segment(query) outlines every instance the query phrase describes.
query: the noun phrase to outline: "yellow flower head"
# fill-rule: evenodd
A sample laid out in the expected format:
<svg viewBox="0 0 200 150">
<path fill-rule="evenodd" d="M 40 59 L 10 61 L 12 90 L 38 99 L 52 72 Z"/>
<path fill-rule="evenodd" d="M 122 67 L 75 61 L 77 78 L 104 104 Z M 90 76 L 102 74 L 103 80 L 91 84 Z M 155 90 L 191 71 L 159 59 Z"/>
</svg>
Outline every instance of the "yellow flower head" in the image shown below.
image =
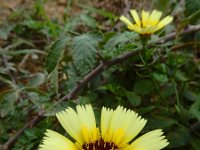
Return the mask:
<svg viewBox="0 0 200 150">
<path fill-rule="evenodd" d="M 168 16 L 164 18 L 161 21 L 160 19 L 163 13 L 157 10 L 153 10 L 151 13 L 146 11 L 142 10 L 141 16 L 139 16 L 135 9 L 132 10 L 130 10 L 131 15 L 133 18 L 135 22 L 135 24 L 134 24 L 126 17 L 122 15 L 119 19 L 127 25 L 128 29 L 132 30 L 138 33 L 143 35 L 145 34 L 149 35 L 159 30 L 168 24 L 173 21 L 173 17 L 172 16 Z"/>
<path fill-rule="evenodd" d="M 94 114 L 91 105 L 82 106 L 78 105 L 76 108 L 77 111 L 72 110 L 74 109 L 69 108 L 64 111 L 57 113 L 56 115 L 59 121 L 63 127 L 74 140 L 74 143 L 67 138 L 58 133 L 51 130 L 46 130 L 45 136 L 40 146 L 39 145 L 39 150 L 159 150 L 165 147 L 169 144 L 165 138 L 161 129 L 154 130 L 147 133 L 143 135 L 136 139 L 134 139 L 142 129 L 145 125 L 147 121 L 139 116 L 138 114 L 131 110 L 128 110 L 120 106 L 118 106 L 115 110 L 103 107 L 101 113 L 100 131 L 96 126 L 96 123 Z"/>
</svg>

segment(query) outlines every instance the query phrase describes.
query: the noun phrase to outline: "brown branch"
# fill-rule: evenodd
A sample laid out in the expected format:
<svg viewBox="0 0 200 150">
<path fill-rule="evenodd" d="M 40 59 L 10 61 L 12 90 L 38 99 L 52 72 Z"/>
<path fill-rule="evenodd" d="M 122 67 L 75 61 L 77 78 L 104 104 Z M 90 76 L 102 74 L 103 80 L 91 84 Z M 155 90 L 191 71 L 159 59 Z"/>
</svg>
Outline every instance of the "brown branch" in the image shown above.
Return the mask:
<svg viewBox="0 0 200 150">
<path fill-rule="evenodd" d="M 75 98 L 76 94 L 80 91 L 80 89 L 84 86 L 95 77 L 105 70 L 111 66 L 122 62 L 131 57 L 136 55 L 139 52 L 135 50 L 136 51 L 132 51 L 125 54 L 121 56 L 115 58 L 108 61 L 104 62 L 98 66 L 91 72 L 87 75 L 80 81 L 78 83 L 68 94 L 61 98 L 58 102 L 62 102 L 62 101 L 71 99 Z"/>
<path fill-rule="evenodd" d="M 104 62 L 98 66 L 92 71 L 87 75 L 79 82 L 77 84 L 68 94 L 61 98 L 58 102 L 59 103 L 65 100 L 73 99 L 75 97 L 82 87 L 83 87 L 90 81 L 98 75 L 102 73 L 103 71 L 107 69 L 113 65 L 121 63 L 126 60 L 134 56 L 139 52 L 135 50 L 127 53 L 120 56 Z M 46 117 L 44 116 L 45 112 L 43 111 L 39 111 L 38 115 L 36 116 L 22 128 L 2 146 L 3 148 L 3 150 L 6 150 L 10 148 L 15 143 L 17 139 L 24 131 L 26 129 L 30 127 L 35 125 L 41 121 L 41 120 Z M 149 46 L 151 46 L 153 44 L 162 44 L 177 37 L 177 33 L 175 32 L 170 34 L 169 34 L 162 38 L 161 38 L 155 42 L 150 44 Z M 181 36 L 188 34 L 190 34 L 198 31 L 199 29 L 200 31 L 200 25 L 195 25 L 197 26 L 191 26 L 187 29 L 179 33 L 178 35 Z"/>
<path fill-rule="evenodd" d="M 179 45 L 177 45 L 171 48 L 172 52 L 173 51 L 187 47 L 192 46 L 196 45 L 194 46 L 200 45 L 200 42 L 189 42 Z"/>
<path fill-rule="evenodd" d="M 44 117 L 44 115 L 43 117 L 44 111 L 40 111 L 42 112 L 39 112 L 37 116 L 34 117 L 31 121 L 26 124 L 19 130 L 18 130 L 16 134 L 8 140 L 5 144 L 0 147 L 2 150 L 9 150 L 16 141 L 21 134 L 23 134 L 23 133 L 26 129 L 35 125 L 41 121 Z"/>
<path fill-rule="evenodd" d="M 197 32 L 199 29 L 200 31 L 200 25 L 192 25 L 190 26 L 185 30 L 181 32 L 174 32 L 169 34 L 162 38 L 161 38 L 154 43 L 158 44 L 162 44 L 166 42 L 179 36 L 181 36 Z"/>
</svg>

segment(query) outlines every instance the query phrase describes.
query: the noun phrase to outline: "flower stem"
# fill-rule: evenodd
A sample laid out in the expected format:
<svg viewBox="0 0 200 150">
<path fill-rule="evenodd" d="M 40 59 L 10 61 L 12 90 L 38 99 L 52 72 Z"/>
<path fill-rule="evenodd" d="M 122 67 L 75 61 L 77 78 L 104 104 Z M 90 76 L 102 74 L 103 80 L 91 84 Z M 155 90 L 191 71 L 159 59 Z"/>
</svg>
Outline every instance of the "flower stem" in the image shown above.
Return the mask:
<svg viewBox="0 0 200 150">
<path fill-rule="evenodd" d="M 149 36 L 145 36 L 141 35 L 141 40 L 142 48 L 139 52 L 139 56 L 141 60 L 144 65 L 144 66 L 147 70 L 148 73 L 150 77 L 150 79 L 154 87 L 159 95 L 160 99 L 164 99 L 163 98 L 159 89 L 154 79 L 153 78 L 152 74 L 149 67 L 147 63 L 146 50 L 147 50 L 146 45 L 147 47 L 148 43 Z"/>
</svg>

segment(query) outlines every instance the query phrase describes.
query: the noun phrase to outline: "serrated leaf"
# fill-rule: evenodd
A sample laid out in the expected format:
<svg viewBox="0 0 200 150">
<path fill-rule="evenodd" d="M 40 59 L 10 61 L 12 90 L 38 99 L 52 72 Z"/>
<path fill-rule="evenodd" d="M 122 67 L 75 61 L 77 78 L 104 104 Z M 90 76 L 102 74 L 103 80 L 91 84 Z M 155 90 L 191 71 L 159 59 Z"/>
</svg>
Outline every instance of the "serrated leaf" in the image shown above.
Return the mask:
<svg viewBox="0 0 200 150">
<path fill-rule="evenodd" d="M 73 64 L 69 64 L 69 65 L 66 70 L 67 70 L 66 73 L 67 71 L 67 75 L 69 79 L 67 83 L 67 89 L 72 89 L 77 83 L 77 82 L 81 80 L 81 78 L 77 73 L 77 71 Z"/>
<path fill-rule="evenodd" d="M 93 68 L 95 63 L 96 63 L 96 59 L 95 56 L 97 52 L 98 48 L 98 44 L 101 40 L 101 38 L 99 35 L 93 34 L 84 34 L 79 36 L 78 36 L 73 39 L 72 44 L 72 52 L 74 63 L 76 67 L 80 72 L 81 75 L 85 75 L 86 74 Z"/>
<path fill-rule="evenodd" d="M 68 107 L 75 108 L 76 108 L 77 103 L 76 103 L 73 101 L 72 101 L 68 100 L 70 101 L 58 103 L 52 107 L 50 107 L 50 108 L 46 110 L 45 116 L 55 116 L 56 113 L 64 110 Z"/>
<path fill-rule="evenodd" d="M 50 48 L 47 58 L 46 65 L 46 69 L 48 73 L 51 73 L 57 65 L 62 58 L 62 55 L 64 51 L 65 47 L 68 43 L 70 39 L 69 37 L 63 37 L 59 39 L 54 43 L 53 44 Z"/>
<path fill-rule="evenodd" d="M 10 90 L 8 91 L 7 91 L 1 94 L 0 97 L 0 116 L 3 117 L 7 116 L 9 114 L 13 114 L 15 110 L 16 109 L 14 103 L 15 105 L 15 103 L 18 98 L 18 93 L 19 95 L 18 91 L 14 90 Z"/>
<path fill-rule="evenodd" d="M 37 90 L 34 90 L 30 91 L 30 89 L 27 93 L 28 96 L 32 103 L 39 109 L 41 109 L 41 108 L 44 104 L 45 101 L 46 103 L 49 99 L 47 95 L 45 95 Z"/>
<path fill-rule="evenodd" d="M 59 85 L 57 84 L 59 84 L 58 77 L 58 67 L 56 67 L 52 72 L 49 77 L 50 82 L 49 80 L 50 84 L 50 88 L 52 92 L 58 94 L 58 89 Z"/>
<path fill-rule="evenodd" d="M 112 50 L 116 47 L 116 46 L 124 44 L 128 42 L 132 42 L 134 38 L 138 37 L 136 36 L 138 35 L 133 32 L 126 32 L 128 31 L 121 33 L 117 33 L 109 39 L 107 43 L 105 44 L 104 49 L 109 50 L 107 51 Z"/>
<path fill-rule="evenodd" d="M 96 27 L 96 23 L 95 19 L 87 14 L 84 14 L 80 15 L 81 22 L 82 21 L 87 25 L 92 28 L 95 28 Z"/>
<path fill-rule="evenodd" d="M 4 40 L 7 40 L 9 33 L 9 31 L 4 28 L 0 28 L 0 38 Z"/>
<path fill-rule="evenodd" d="M 14 26 L 15 25 L 6 24 L 6 26 L 1 26 L 0 29 L 0 39 L 7 40 L 8 37 L 11 31 L 13 30 Z"/>
<path fill-rule="evenodd" d="M 135 49 L 139 46 L 137 41 L 135 40 L 139 37 L 138 36 L 136 33 L 132 32 L 125 32 L 121 33 L 111 33 L 110 35 L 106 35 L 105 37 L 105 41 L 106 43 L 103 47 L 102 53 L 105 59 L 110 59 L 114 57 L 116 57 L 120 55 L 126 51 L 131 51 Z"/>
</svg>

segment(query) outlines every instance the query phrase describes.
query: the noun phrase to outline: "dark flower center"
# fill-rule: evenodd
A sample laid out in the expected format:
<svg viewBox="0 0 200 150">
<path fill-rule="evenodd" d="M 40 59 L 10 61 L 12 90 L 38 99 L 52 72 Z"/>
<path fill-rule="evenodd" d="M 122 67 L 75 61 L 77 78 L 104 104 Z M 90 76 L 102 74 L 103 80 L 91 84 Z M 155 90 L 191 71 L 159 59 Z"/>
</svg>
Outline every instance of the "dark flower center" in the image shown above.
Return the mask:
<svg viewBox="0 0 200 150">
<path fill-rule="evenodd" d="M 118 150 L 118 148 L 114 143 L 104 142 L 103 139 L 101 139 L 99 140 L 94 143 L 87 143 L 83 145 L 82 144 L 82 149 L 85 150 Z"/>
</svg>

